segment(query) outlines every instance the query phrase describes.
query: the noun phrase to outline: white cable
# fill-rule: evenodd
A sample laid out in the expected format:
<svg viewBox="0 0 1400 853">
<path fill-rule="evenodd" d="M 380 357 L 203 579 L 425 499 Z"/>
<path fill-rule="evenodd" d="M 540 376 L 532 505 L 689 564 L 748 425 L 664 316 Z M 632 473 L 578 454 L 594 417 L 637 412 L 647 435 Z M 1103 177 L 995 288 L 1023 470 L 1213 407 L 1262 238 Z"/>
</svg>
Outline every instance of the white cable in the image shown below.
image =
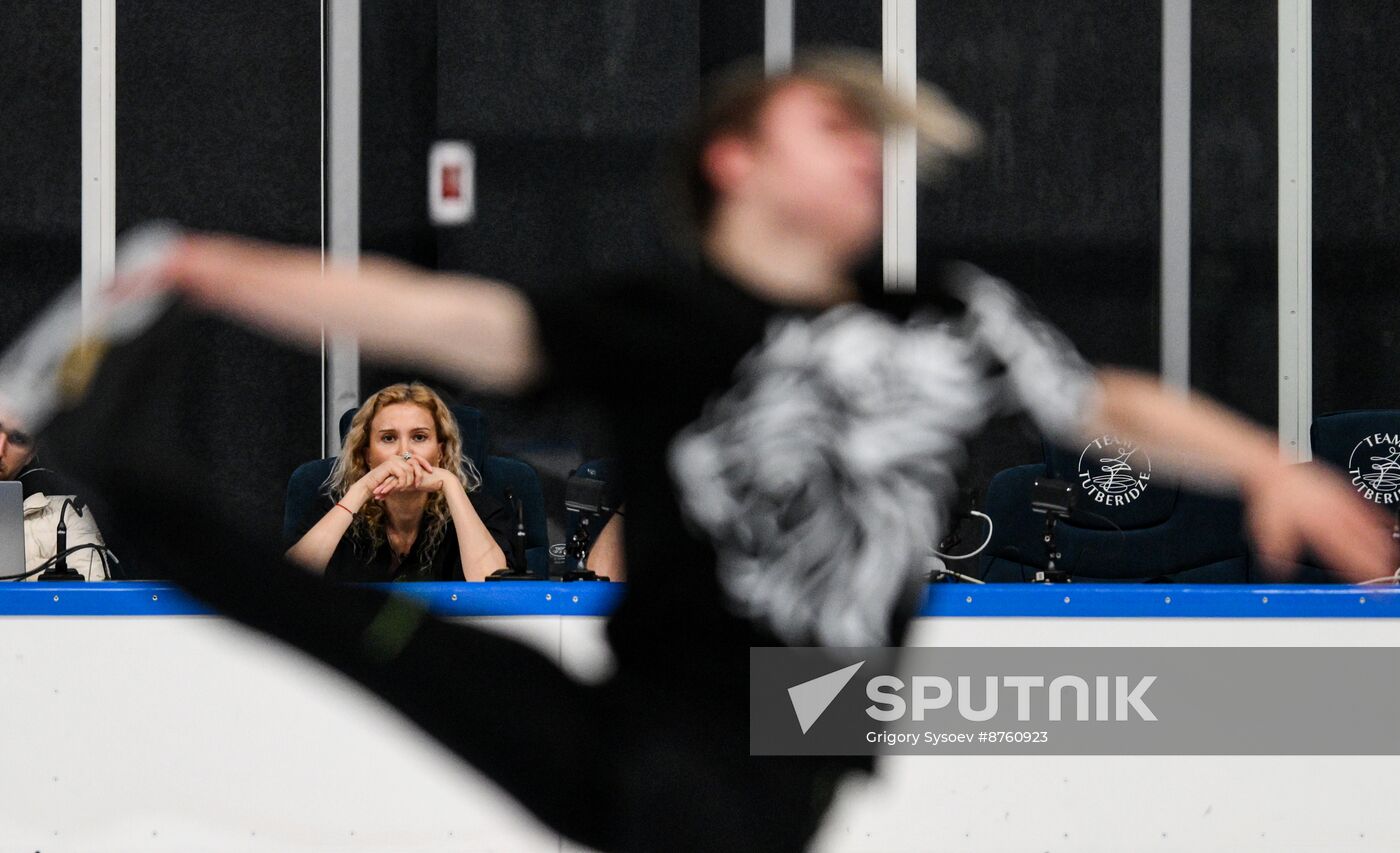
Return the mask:
<svg viewBox="0 0 1400 853">
<path fill-rule="evenodd" d="M 975 510 L 971 510 L 970 515 L 983 519 L 987 525 L 987 531 L 986 538 L 982 544 L 976 549 L 968 554 L 960 555 L 951 555 L 942 553 L 935 548 L 931 551 L 940 558 L 957 560 L 966 559 L 979 555 L 989 544 L 992 538 L 994 527 L 992 519 L 986 514 Z"/>
<path fill-rule="evenodd" d="M 1360 582 L 1358 585 L 1371 585 L 1385 583 L 1400 583 L 1400 568 L 1398 568 L 1395 573 L 1389 575 Z"/>
<path fill-rule="evenodd" d="M 985 581 L 974 577 L 951 570 L 943 566 L 933 568 L 932 574 L 939 574 L 953 577 L 964 582 L 985 585 Z"/>
</svg>

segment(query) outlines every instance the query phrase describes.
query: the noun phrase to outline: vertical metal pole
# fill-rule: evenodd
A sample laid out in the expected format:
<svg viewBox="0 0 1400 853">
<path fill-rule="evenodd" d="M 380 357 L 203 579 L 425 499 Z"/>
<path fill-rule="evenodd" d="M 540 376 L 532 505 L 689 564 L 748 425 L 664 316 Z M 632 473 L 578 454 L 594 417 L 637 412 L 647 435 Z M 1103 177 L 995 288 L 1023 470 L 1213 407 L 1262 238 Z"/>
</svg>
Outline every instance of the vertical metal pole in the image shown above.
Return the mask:
<svg viewBox="0 0 1400 853">
<path fill-rule="evenodd" d="M 791 66 L 794 49 L 794 19 L 793 0 L 765 0 L 764 11 L 764 59 L 765 69 L 768 74 L 777 74 L 787 71 Z"/>
<path fill-rule="evenodd" d="M 1286 459 L 1303 462 L 1312 458 L 1309 437 L 1312 411 L 1312 0 L 1278 0 L 1278 365 L 1278 419 L 1281 452 Z"/>
<path fill-rule="evenodd" d="M 912 291 L 915 287 L 917 268 L 917 137 L 914 127 L 896 127 L 887 132 L 884 144 L 884 214 L 883 257 L 885 289 L 889 291 Z M 917 36 L 915 0 L 882 0 L 882 51 L 885 83 L 899 96 L 914 101 L 917 91 Z"/>
<path fill-rule="evenodd" d="M 325 82 L 329 91 L 326 121 L 328 138 L 328 163 L 326 192 L 328 200 L 329 262 L 344 267 L 356 266 L 360 252 L 360 0 L 329 0 L 327 9 L 329 70 Z M 328 338 L 325 356 L 324 454 L 329 456 L 340 443 L 338 423 L 341 412 L 360 404 L 358 341 L 342 335 L 333 335 Z"/>
<path fill-rule="evenodd" d="M 1184 390 L 1190 387 L 1191 223 L 1191 163 L 1190 140 L 1191 102 L 1191 0 L 1162 0 L 1162 122 L 1160 270 L 1161 325 L 1161 373 L 1166 384 Z"/>
<path fill-rule="evenodd" d="M 109 280 L 114 268 L 116 228 L 115 219 L 115 0 L 83 0 L 81 23 L 82 58 L 81 63 L 81 287 L 84 326 L 94 320 L 98 294 L 103 282 Z"/>
</svg>

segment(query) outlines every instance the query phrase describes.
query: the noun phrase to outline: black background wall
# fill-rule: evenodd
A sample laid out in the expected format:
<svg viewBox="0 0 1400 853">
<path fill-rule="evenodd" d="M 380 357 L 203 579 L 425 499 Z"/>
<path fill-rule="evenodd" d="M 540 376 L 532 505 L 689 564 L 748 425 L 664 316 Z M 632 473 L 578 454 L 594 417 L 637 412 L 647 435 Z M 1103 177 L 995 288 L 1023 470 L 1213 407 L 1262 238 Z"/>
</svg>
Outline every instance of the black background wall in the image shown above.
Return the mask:
<svg viewBox="0 0 1400 853">
<path fill-rule="evenodd" d="M 227 230 L 295 243 L 319 245 L 321 232 L 320 110 L 320 8 L 315 0 L 194 4 L 176 0 L 119 0 L 117 7 L 117 230 L 154 218 L 172 218 L 193 228 Z M 270 529 L 280 525 L 286 477 L 296 465 L 319 454 L 320 356 L 283 347 L 224 322 L 210 319 L 185 323 L 173 357 L 182 365 L 182 387 L 168 390 L 170 403 L 162 415 L 185 422 L 189 451 L 207 461 L 212 490 L 256 526 Z"/>
<path fill-rule="evenodd" d="M 21 329 L 28 318 L 80 272 L 81 223 L 80 0 L 7 2 L 0 9 L 0 129 L 0 291 L 4 302 L 0 312 L 0 340 L 8 340 Z"/>
<path fill-rule="evenodd" d="M 1192 382 L 1198 389 L 1220 399 L 1263 424 L 1277 424 L 1277 22 L 1276 3 L 1265 0 L 1197 0 L 1193 4 L 1192 51 L 1192 311 Z"/>
<path fill-rule="evenodd" d="M 700 72 L 762 49 L 762 0 L 530 0 L 363 0 L 362 237 L 365 247 L 422 263 L 550 286 L 643 261 L 661 251 L 651 170 L 655 148 L 695 100 Z M 1094 360 L 1154 369 L 1158 361 L 1160 14 L 1157 3 L 1119 4 L 1080 0 L 1001 0 L 972 4 L 941 0 L 919 4 L 918 67 L 984 124 L 988 143 L 983 154 L 920 199 L 920 236 L 946 252 L 977 260 L 1022 287 Z M 311 245 L 321 241 L 320 4 L 315 0 L 244 0 L 238 4 L 118 0 L 118 225 L 158 216 Z M 1272 0 L 1195 0 L 1193 25 L 1193 377 L 1198 386 L 1268 425 L 1276 420 L 1276 19 Z M 1395 69 L 1400 9 L 1379 0 L 1337 0 L 1315 7 L 1316 409 L 1397 404 L 1393 231 L 1398 223 Z M 0 335 L 8 337 L 79 268 L 79 0 L 7 0 L 0 13 L 0 270 L 5 296 Z M 184 351 L 190 443 L 209 459 L 211 477 L 254 516 L 275 523 L 287 473 L 319 450 L 319 361 L 210 320 L 190 329 Z M 478 216 L 463 228 L 433 228 L 425 213 L 426 151 L 439 138 L 466 138 L 477 151 Z M 795 0 L 797 42 L 880 48 L 880 4 Z M 550 436 L 574 439 L 579 454 L 594 452 L 591 419 L 564 405 L 528 409 L 487 400 L 503 448 L 525 448 Z M 1015 421 L 998 424 L 975 449 L 975 479 L 1036 456 L 1034 432 Z M 392 367 L 365 365 L 364 391 L 406 374 Z"/>
<path fill-rule="evenodd" d="M 1063 328 L 1091 360 L 1156 369 L 1158 358 L 1157 308 L 1160 133 L 1160 16 L 1157 4 L 1106 4 L 1091 0 L 920 4 L 918 22 L 919 75 L 938 84 L 983 126 L 984 144 L 979 156 L 952 173 L 944 185 L 920 192 L 919 237 L 948 256 L 969 258 L 1020 287 L 1046 316 Z M 981 485 L 1006 465 L 1039 460 L 1039 436 L 1024 418 L 995 421 L 972 448 L 972 480 Z"/>
<path fill-rule="evenodd" d="M 315 0 L 196 4 L 166 0 L 117 2 L 117 229 L 157 217 L 176 219 L 192 227 L 225 229 L 312 245 L 320 240 L 319 5 Z M 76 277 L 80 269 L 81 3 L 76 0 L 8 0 L 0 6 L 0 222 L 0 334 L 7 342 L 34 311 Z M 178 387 L 160 388 L 161 416 L 183 423 L 189 451 L 208 461 L 210 498 L 224 500 L 253 523 L 266 527 L 280 522 L 283 487 L 291 468 L 319 451 L 319 362 L 218 321 L 186 322 L 169 357 L 180 367 Z M 122 452 L 116 438 L 107 452 Z"/>
<path fill-rule="evenodd" d="M 1400 105 L 1395 82 L 1400 74 L 1400 7 L 1375 0 L 1352 0 L 1314 5 L 1314 409 L 1318 412 L 1355 408 L 1400 407 L 1400 247 L 1395 240 L 1400 219 Z"/>
</svg>

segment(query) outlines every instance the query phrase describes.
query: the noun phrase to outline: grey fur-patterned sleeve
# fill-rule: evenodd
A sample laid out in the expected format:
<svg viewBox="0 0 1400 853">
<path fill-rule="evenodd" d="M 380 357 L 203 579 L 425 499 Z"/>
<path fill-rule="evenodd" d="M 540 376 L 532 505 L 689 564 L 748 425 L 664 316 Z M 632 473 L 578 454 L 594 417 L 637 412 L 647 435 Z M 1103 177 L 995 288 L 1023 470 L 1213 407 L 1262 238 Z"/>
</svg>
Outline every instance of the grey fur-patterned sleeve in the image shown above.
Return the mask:
<svg viewBox="0 0 1400 853">
<path fill-rule="evenodd" d="M 970 264 L 957 264 L 950 277 L 950 289 L 967 304 L 973 337 L 1007 367 L 1007 407 L 1025 411 L 1042 431 L 1054 439 L 1070 445 L 1083 440 L 1086 424 L 1101 405 L 1100 388 L 1094 368 L 1082 357 L 1070 340 L 1029 305 L 1024 297 L 1009 284 Z"/>
<path fill-rule="evenodd" d="M 735 386 L 708 406 L 702 418 L 678 436 L 671 448 L 670 466 L 687 520 L 711 539 L 719 558 L 718 575 L 733 611 L 764 624 L 786 643 L 840 646 L 880 645 L 887 642 L 891 616 L 900 601 L 911 602 L 923 587 L 928 551 L 941 537 L 947 503 L 956 488 L 955 474 L 965 457 L 964 443 L 996 404 L 996 383 L 982 382 L 987 358 L 949 323 L 899 322 L 859 306 L 846 306 L 809 321 L 796 318 L 774 321 L 763 344 L 738 366 Z"/>
</svg>

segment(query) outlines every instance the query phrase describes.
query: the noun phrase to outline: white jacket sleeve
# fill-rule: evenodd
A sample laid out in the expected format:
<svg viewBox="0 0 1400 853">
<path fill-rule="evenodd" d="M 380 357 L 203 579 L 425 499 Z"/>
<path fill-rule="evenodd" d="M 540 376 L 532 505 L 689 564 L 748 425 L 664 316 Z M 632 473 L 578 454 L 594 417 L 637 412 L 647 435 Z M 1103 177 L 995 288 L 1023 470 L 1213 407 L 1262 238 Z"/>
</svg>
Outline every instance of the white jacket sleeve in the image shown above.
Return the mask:
<svg viewBox="0 0 1400 853">
<path fill-rule="evenodd" d="M 56 554 L 57 528 L 61 509 L 67 496 L 57 496 L 38 493 L 29 496 L 24 503 L 24 526 L 26 553 L 26 570 L 31 571 L 39 568 Z M 67 544 L 69 548 L 82 544 L 105 545 L 90 508 L 85 508 L 81 516 L 71 507 L 64 517 L 67 528 Z M 67 564 L 91 581 L 103 580 L 107 577 L 101 555 L 95 549 L 85 549 L 69 556 Z M 37 580 L 36 574 L 26 580 Z"/>
</svg>

